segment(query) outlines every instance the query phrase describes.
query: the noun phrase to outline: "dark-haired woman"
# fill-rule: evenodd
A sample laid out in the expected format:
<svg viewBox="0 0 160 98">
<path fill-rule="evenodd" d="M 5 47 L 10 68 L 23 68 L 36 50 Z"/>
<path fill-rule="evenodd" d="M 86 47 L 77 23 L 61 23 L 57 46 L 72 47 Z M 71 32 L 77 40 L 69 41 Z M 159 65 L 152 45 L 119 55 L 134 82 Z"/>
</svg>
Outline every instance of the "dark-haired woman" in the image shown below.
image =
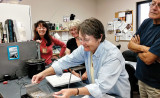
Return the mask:
<svg viewBox="0 0 160 98">
<path fill-rule="evenodd" d="M 61 47 L 61 51 L 60 52 L 59 57 L 62 57 L 64 55 L 66 47 L 65 43 L 53 37 L 49 34 L 49 29 L 48 25 L 43 21 L 42 20 L 38 21 L 37 23 L 35 23 L 34 27 L 35 25 L 34 29 L 35 27 L 34 32 L 34 40 L 37 40 L 35 41 L 40 43 L 40 48 L 41 58 L 45 59 L 46 66 L 47 65 L 51 65 L 52 61 L 51 59 L 53 54 L 52 50 L 53 51 L 52 47 L 55 46 L 53 45 L 59 46 Z"/>
</svg>

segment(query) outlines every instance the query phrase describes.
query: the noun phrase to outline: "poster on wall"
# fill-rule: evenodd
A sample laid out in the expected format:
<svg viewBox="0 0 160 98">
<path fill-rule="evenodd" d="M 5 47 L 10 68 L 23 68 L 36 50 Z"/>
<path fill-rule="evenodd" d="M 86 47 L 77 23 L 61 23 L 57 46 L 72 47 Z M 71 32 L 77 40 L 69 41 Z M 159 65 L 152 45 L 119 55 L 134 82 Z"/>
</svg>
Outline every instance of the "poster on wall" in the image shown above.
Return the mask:
<svg viewBox="0 0 160 98">
<path fill-rule="evenodd" d="M 9 46 L 7 47 L 8 55 L 8 59 L 11 60 L 19 59 L 19 48 L 16 44 L 15 46 Z"/>
</svg>

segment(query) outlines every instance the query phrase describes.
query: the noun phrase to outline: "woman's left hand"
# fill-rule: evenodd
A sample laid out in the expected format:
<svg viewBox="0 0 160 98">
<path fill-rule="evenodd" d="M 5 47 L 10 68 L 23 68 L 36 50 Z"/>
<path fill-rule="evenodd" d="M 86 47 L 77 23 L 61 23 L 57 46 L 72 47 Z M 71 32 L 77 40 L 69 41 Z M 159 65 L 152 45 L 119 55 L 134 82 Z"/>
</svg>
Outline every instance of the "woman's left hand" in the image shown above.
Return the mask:
<svg viewBox="0 0 160 98">
<path fill-rule="evenodd" d="M 87 72 L 85 72 L 82 76 L 82 80 L 87 80 L 88 76 L 87 78 Z"/>
<path fill-rule="evenodd" d="M 36 40 L 36 42 L 41 43 L 43 41 L 41 40 Z"/>
<path fill-rule="evenodd" d="M 56 98 L 70 98 L 70 96 L 74 95 L 78 92 L 77 91 L 76 89 L 62 89 L 62 90 L 54 93 L 53 96 Z"/>
</svg>

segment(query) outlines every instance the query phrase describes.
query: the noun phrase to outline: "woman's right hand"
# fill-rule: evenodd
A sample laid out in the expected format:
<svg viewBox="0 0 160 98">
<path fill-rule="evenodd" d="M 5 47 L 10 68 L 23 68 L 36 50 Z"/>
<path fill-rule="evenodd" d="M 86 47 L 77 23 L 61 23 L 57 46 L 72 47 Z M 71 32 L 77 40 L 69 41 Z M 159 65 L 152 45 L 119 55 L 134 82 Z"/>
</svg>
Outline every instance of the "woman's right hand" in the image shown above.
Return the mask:
<svg viewBox="0 0 160 98">
<path fill-rule="evenodd" d="M 71 73 L 78 77 L 80 77 L 80 74 L 79 74 L 73 70 Z"/>
<path fill-rule="evenodd" d="M 46 77 L 41 73 L 34 75 L 32 78 L 31 82 L 35 84 L 39 83 Z"/>
<path fill-rule="evenodd" d="M 36 40 L 36 42 L 41 43 L 43 41 L 41 40 Z"/>
</svg>

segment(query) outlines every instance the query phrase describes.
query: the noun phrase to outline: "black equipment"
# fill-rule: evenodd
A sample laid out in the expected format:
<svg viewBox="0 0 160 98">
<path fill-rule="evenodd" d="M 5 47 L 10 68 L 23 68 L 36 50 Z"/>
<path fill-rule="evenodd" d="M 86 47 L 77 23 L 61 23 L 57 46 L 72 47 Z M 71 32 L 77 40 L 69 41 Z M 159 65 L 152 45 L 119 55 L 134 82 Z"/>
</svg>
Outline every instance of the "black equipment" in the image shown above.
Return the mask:
<svg viewBox="0 0 160 98">
<path fill-rule="evenodd" d="M 26 64 L 28 69 L 28 77 L 31 78 L 33 77 L 33 75 L 37 74 L 45 69 L 45 59 L 31 59 L 27 61 L 26 60 Z"/>
</svg>

